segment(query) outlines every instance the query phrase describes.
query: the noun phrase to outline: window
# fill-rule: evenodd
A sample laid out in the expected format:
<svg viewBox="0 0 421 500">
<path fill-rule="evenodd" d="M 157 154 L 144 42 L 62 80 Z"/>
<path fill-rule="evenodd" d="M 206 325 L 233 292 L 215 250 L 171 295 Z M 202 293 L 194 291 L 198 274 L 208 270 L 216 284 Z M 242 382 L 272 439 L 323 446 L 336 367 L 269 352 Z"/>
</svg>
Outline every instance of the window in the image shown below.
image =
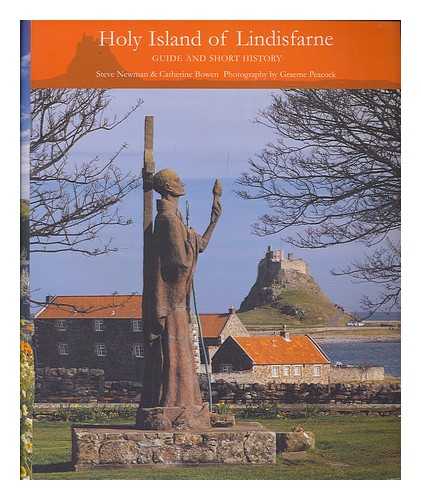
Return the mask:
<svg viewBox="0 0 421 500">
<path fill-rule="evenodd" d="M 298 365 L 297 366 L 293 366 L 293 376 L 301 376 L 302 374 L 302 366 Z"/>
<path fill-rule="evenodd" d="M 65 356 L 69 355 L 69 347 L 67 343 L 58 343 L 57 347 L 59 355 Z"/>
<path fill-rule="evenodd" d="M 143 344 L 133 344 L 133 355 L 137 358 L 144 358 L 144 348 Z"/>
<path fill-rule="evenodd" d="M 220 371 L 226 373 L 231 372 L 233 371 L 233 367 L 232 364 L 224 364 L 220 365 Z"/>
<path fill-rule="evenodd" d="M 321 375 L 321 366 L 314 366 L 313 369 L 313 376 L 318 377 L 322 376 Z"/>
<path fill-rule="evenodd" d="M 104 331 L 104 320 L 100 319 L 94 321 L 94 325 L 95 331 L 99 332 L 100 331 Z"/>
<path fill-rule="evenodd" d="M 100 357 L 105 357 L 107 354 L 107 350 L 105 344 L 99 344 L 99 343 L 95 345 L 95 351 L 97 356 Z"/>
<path fill-rule="evenodd" d="M 282 372 L 284 377 L 289 377 L 290 375 L 290 366 L 286 365 L 284 367 L 283 365 Z"/>
<path fill-rule="evenodd" d="M 67 322 L 63 319 L 59 319 L 55 321 L 55 325 L 56 329 L 61 331 L 65 331 L 67 326 L 66 323 Z"/>
<path fill-rule="evenodd" d="M 274 366 L 271 367 L 272 378 L 273 377 L 279 377 L 279 366 L 274 365 Z"/>
<path fill-rule="evenodd" d="M 142 324 L 141 320 L 133 320 L 132 323 L 132 328 L 133 332 L 141 332 L 142 330 Z"/>
</svg>

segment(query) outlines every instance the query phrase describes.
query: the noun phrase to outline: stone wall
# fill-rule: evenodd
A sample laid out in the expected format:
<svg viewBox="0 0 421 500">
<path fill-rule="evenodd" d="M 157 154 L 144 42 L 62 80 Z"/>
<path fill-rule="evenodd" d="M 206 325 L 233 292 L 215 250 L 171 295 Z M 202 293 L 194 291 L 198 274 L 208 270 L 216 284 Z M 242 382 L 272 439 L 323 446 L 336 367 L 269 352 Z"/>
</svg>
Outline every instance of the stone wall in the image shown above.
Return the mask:
<svg viewBox="0 0 421 500">
<path fill-rule="evenodd" d="M 94 330 L 94 319 L 78 319 L 66 320 L 66 326 L 65 330 L 56 329 L 55 319 L 35 319 L 35 332 L 34 339 L 36 347 L 36 359 L 37 367 L 50 367 L 71 369 L 75 368 L 82 369 L 87 368 L 104 370 L 107 380 L 142 380 L 144 367 L 144 358 L 135 356 L 134 345 L 143 346 L 143 332 L 134 332 L 132 326 L 132 320 L 126 319 L 105 319 L 103 326 L 104 330 L 99 332 Z M 97 344 L 105 345 L 105 356 L 98 356 L 96 349 Z M 67 355 L 59 355 L 58 344 L 63 344 L 67 346 Z"/>
<path fill-rule="evenodd" d="M 284 374 L 283 369 L 283 365 L 275 365 L 278 369 L 278 376 L 274 376 L 272 370 L 272 365 L 254 365 L 251 370 L 236 371 L 225 373 L 217 372 L 212 374 L 212 379 L 217 380 L 221 379 L 226 381 L 251 384 L 256 383 L 264 384 L 273 382 L 293 384 L 300 383 L 316 383 L 325 384 L 329 383 L 330 364 L 316 365 L 320 367 L 320 376 L 314 376 L 314 365 L 299 365 L 301 368 L 301 376 L 293 376 L 293 365 L 289 366 L 289 375 Z"/>
<path fill-rule="evenodd" d="M 308 274 L 308 267 L 306 263 L 306 262 L 301 259 L 293 259 L 289 260 L 283 260 L 281 263 L 281 268 L 287 271 L 296 271 L 304 274 Z"/>
<path fill-rule="evenodd" d="M 240 430 L 224 429 L 213 429 L 205 431 L 171 431 L 159 432 L 113 427 L 113 428 L 97 426 L 93 428 L 86 426 L 73 426 L 72 431 L 72 464 L 76 470 L 82 470 L 88 468 L 106 466 L 132 466 L 150 464 L 182 465 L 187 464 L 276 464 L 276 434 L 248 423 L 249 429 L 242 425 Z"/>
<path fill-rule="evenodd" d="M 48 367 L 37 369 L 36 378 L 36 402 L 67 402 L 108 401 L 122 402 L 139 401 L 142 384 L 128 380 L 114 381 L 106 381 L 104 377 L 104 370 L 99 369 L 79 368 L 55 368 Z"/>
<path fill-rule="evenodd" d="M 284 375 L 283 370 L 283 366 L 279 364 L 279 377 L 274 377 L 272 373 L 272 365 L 257 365 L 248 370 L 237 371 L 233 371 L 229 373 L 221 372 L 216 372 L 212 374 L 212 379 L 217 380 L 221 379 L 230 382 L 234 382 L 246 384 L 258 383 L 263 384 L 275 382 L 276 383 L 286 383 L 290 384 L 305 383 L 324 384 L 358 382 L 380 382 L 384 380 L 384 367 L 337 367 L 326 364 L 320 365 L 320 376 L 315 376 L 313 369 L 315 365 L 301 365 L 302 369 L 302 375 L 298 377 L 293 375 L 292 368 L 292 364 L 289 368 L 289 376 Z"/>
<path fill-rule="evenodd" d="M 212 384 L 212 394 L 214 403 L 225 402 L 230 404 L 293 403 L 361 403 L 394 404 L 400 403 L 400 384 L 362 383 L 351 383 L 321 384 L 307 383 L 297 384 L 274 382 L 265 384 L 253 383 L 246 379 L 249 374 L 243 372 L 244 380 L 233 382 L 215 378 Z M 141 384 L 130 381 L 106 381 L 102 370 L 75 368 L 66 369 L 60 368 L 47 368 L 38 370 L 36 384 L 36 402 L 85 402 L 89 401 L 110 402 L 138 402 L 141 394 Z M 206 376 L 201 376 L 201 387 L 204 400 L 208 401 L 208 392 Z M 224 373 L 223 377 L 229 375 Z"/>
<path fill-rule="evenodd" d="M 340 367 L 332 366 L 330 370 L 330 382 L 333 383 L 364 382 L 371 381 L 380 381 L 384 380 L 384 367 Z"/>
<path fill-rule="evenodd" d="M 246 336 L 250 336 L 250 334 L 239 318 L 236 313 L 232 313 L 226 323 L 221 335 L 221 343 L 229 336 L 237 337 Z"/>
<path fill-rule="evenodd" d="M 282 383 L 260 384 L 247 384 L 231 383 L 223 380 L 219 380 L 212 384 L 213 403 L 223 402 L 229 404 L 251 404 L 302 403 L 325 404 L 329 403 L 380 404 L 400 404 L 400 384 L 377 384 L 373 383 L 347 384 L 286 384 Z M 204 398 L 207 400 L 207 387 L 205 383 L 201 385 Z"/>
</svg>

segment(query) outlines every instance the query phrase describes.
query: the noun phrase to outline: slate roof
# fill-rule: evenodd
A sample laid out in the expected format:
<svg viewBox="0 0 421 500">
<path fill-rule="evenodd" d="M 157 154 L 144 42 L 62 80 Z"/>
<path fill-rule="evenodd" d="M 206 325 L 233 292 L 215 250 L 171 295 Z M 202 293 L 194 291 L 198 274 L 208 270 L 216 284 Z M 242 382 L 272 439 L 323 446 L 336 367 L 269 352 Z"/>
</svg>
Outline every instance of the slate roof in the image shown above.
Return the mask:
<svg viewBox="0 0 421 500">
<path fill-rule="evenodd" d="M 278 335 L 264 336 L 256 336 L 245 337 L 231 337 L 256 365 L 297 364 L 325 364 L 330 363 L 328 358 L 312 339 L 308 336 L 291 336 L 289 341 L 283 337 Z"/>
<path fill-rule="evenodd" d="M 61 295 L 52 297 L 51 302 L 38 312 L 35 316 L 36 319 L 88 319 L 92 318 L 117 319 L 141 319 L 142 315 L 142 295 L 77 295 L 67 296 Z"/>
</svg>

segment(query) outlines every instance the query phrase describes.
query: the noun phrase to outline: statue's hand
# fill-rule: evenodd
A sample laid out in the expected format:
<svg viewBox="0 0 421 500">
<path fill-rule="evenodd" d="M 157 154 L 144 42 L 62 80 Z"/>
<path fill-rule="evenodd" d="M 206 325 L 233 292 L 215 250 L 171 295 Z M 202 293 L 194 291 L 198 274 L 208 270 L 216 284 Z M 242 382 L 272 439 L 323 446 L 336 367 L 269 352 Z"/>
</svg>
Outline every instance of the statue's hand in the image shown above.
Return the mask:
<svg viewBox="0 0 421 500">
<path fill-rule="evenodd" d="M 222 213 L 222 206 L 220 201 L 219 200 L 215 200 L 212 206 L 211 217 L 210 221 L 212 225 L 213 224 L 216 224 L 220 217 Z"/>
</svg>

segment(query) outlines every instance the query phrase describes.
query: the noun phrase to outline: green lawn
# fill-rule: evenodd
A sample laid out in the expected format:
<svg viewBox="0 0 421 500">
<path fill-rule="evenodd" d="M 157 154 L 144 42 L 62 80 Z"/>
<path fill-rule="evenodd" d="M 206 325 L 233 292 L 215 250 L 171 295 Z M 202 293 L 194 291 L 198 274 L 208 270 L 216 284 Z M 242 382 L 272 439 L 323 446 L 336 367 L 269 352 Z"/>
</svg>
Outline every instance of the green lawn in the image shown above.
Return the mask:
<svg viewBox="0 0 421 500">
<path fill-rule="evenodd" d="M 34 429 L 34 479 L 271 479 L 400 479 L 400 419 L 395 417 L 344 416 L 346 417 L 317 417 L 305 419 L 283 420 L 261 420 L 268 429 L 281 431 L 290 430 L 294 426 L 300 424 L 306 429 L 316 432 L 316 450 L 308 454 L 305 460 L 287 461 L 279 457 L 277 465 L 267 466 L 191 466 L 161 467 L 145 466 L 135 469 L 106 469 L 77 472 L 71 471 L 70 456 L 71 447 L 70 432 L 70 424 L 61 422 L 36 422 Z M 112 423 L 128 423 L 120 420 Z"/>
</svg>

